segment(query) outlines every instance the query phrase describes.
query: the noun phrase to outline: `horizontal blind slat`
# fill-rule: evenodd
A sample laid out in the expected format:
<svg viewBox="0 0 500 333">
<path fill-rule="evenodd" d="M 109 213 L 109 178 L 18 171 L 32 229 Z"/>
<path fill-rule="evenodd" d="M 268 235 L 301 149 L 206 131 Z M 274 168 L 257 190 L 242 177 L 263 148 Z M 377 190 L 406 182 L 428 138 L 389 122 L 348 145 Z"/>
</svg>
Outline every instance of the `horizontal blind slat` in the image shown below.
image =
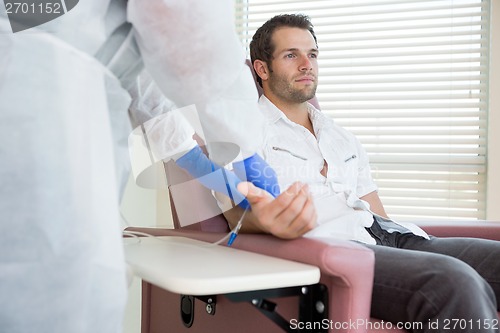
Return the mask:
<svg viewBox="0 0 500 333">
<path fill-rule="evenodd" d="M 281 9 L 289 5 L 298 4 L 305 9 L 310 5 L 314 3 L 327 3 L 330 8 L 342 9 L 343 8 L 350 9 L 377 6 L 384 6 L 401 4 L 401 0 L 379 0 L 357 1 L 354 3 L 351 1 L 339 1 L 333 2 L 330 0 L 310 0 L 306 1 L 302 0 L 278 0 L 280 1 L 272 0 L 257 0 L 241 2 L 241 0 L 235 0 L 235 8 L 244 8 L 258 6 L 274 6 L 279 5 Z M 429 3 L 429 0 L 406 0 L 404 4 L 412 4 Z M 269 12 L 275 12 L 274 10 Z"/>
<path fill-rule="evenodd" d="M 322 93 L 355 93 L 359 94 L 362 93 L 387 92 L 389 88 L 393 93 L 404 92 L 412 92 L 419 93 L 424 92 L 431 93 L 439 91 L 443 92 L 466 91 L 473 91 L 478 90 L 485 94 L 486 94 L 487 85 L 483 83 L 479 83 L 475 84 L 455 84 L 447 86 L 445 85 L 426 85 L 420 84 L 406 85 L 390 86 L 378 84 L 379 85 L 371 85 L 359 86 L 354 89 L 348 85 L 337 85 L 328 87 L 328 89 L 322 89 Z"/>
<path fill-rule="evenodd" d="M 449 191 L 477 191 L 478 187 L 476 183 L 456 182 L 447 183 L 443 184 L 438 182 L 425 182 L 416 180 L 412 182 L 408 182 L 403 183 L 396 181 L 381 180 L 377 180 L 377 184 L 380 189 L 390 188 L 395 189 L 400 189 L 400 193 L 405 189 L 411 189 L 415 190 L 417 189 L 430 191 L 431 190 L 438 190 L 445 189 Z"/>
<path fill-rule="evenodd" d="M 418 202 L 421 200 L 429 199 L 432 200 L 443 200 L 443 198 L 452 201 L 456 200 L 459 201 L 483 201 L 484 203 L 485 196 L 479 194 L 475 191 L 447 191 L 445 194 L 444 191 L 429 190 L 411 191 L 398 189 L 388 188 L 379 188 L 378 192 L 381 197 L 388 198 L 403 198 L 406 200 L 413 201 L 413 203 Z"/>
<path fill-rule="evenodd" d="M 336 109 L 351 110 L 355 109 L 360 110 L 379 110 L 384 109 L 388 110 L 393 109 L 426 109 L 424 108 L 441 109 L 466 108 L 486 108 L 487 102 L 447 102 L 441 103 L 422 101 L 406 101 L 406 103 L 402 102 L 387 104 L 389 103 L 374 103 L 376 102 L 362 104 L 348 101 L 337 102 L 329 101 L 324 102 L 320 102 L 323 109 L 328 112 Z"/>
<path fill-rule="evenodd" d="M 343 59 L 338 59 L 334 62 L 330 61 L 327 67 L 320 67 L 319 70 L 320 75 L 331 75 L 331 72 L 341 69 L 346 69 L 346 66 L 352 67 L 357 69 L 365 67 L 370 67 L 374 68 L 381 67 L 390 67 L 413 66 L 411 65 L 420 66 L 430 65 L 439 66 L 471 66 L 487 60 L 486 56 L 477 53 L 475 56 L 470 56 L 462 58 L 454 58 L 450 64 L 450 56 L 437 58 L 438 57 L 430 58 L 407 58 L 383 60 L 370 58 L 361 61 L 358 59 L 347 58 Z M 326 63 L 330 58 L 320 59 L 321 63 Z"/>
<path fill-rule="evenodd" d="M 472 209 L 474 210 L 478 208 L 478 202 L 474 200 L 468 201 L 462 201 L 454 200 L 444 201 L 433 199 L 435 200 L 420 199 L 418 207 L 413 200 L 405 200 L 390 198 L 384 198 L 384 203 L 389 206 L 394 206 L 401 207 L 401 206 L 418 208 L 419 207 L 424 206 L 428 208 L 443 209 Z"/>
<path fill-rule="evenodd" d="M 382 134 L 387 135 L 391 135 L 395 137 L 399 136 L 408 135 L 414 136 L 427 135 L 431 136 L 432 135 L 442 136 L 453 135 L 461 135 L 465 136 L 476 135 L 484 137 L 486 136 L 486 129 L 453 129 L 448 132 L 441 129 L 436 129 L 432 130 L 418 128 L 416 129 L 400 129 L 396 128 L 390 130 L 390 134 L 385 131 L 383 133 L 378 129 L 374 129 L 371 128 L 367 129 L 356 129 L 351 131 L 358 136 L 374 136 Z M 350 129 L 348 125 L 343 126 Z"/>
<path fill-rule="evenodd" d="M 484 82 L 487 78 L 487 74 L 481 74 L 477 75 L 456 75 L 430 77 L 431 76 L 423 77 L 396 77 L 392 78 L 375 76 L 371 77 L 353 77 L 348 80 L 335 78 L 319 78 L 320 85 L 345 84 L 353 84 L 388 83 L 427 83 L 432 83 L 430 82 L 448 84 L 451 82 L 465 82 L 478 81 L 480 80 Z M 324 90 L 328 88 L 320 88 Z"/>
<path fill-rule="evenodd" d="M 392 172 L 396 171 L 429 172 L 455 173 L 462 174 L 479 173 L 483 174 L 485 171 L 485 165 L 477 164 L 475 165 L 455 163 L 451 164 L 446 163 L 440 164 L 435 163 L 431 164 L 417 163 L 398 163 L 393 162 L 389 163 L 372 163 L 372 172 Z"/>
<path fill-rule="evenodd" d="M 388 214 L 393 218 L 400 215 L 403 216 L 422 217 L 421 221 L 422 220 L 432 220 L 438 217 L 445 218 L 449 220 L 458 217 L 461 219 L 466 219 L 477 218 L 484 215 L 484 210 L 475 209 L 465 210 L 455 210 L 439 208 L 429 208 L 424 206 L 412 207 L 406 207 L 386 205 L 386 209 L 392 213 Z M 396 219 L 399 220 L 404 220 L 402 219 Z"/>
<path fill-rule="evenodd" d="M 391 162 L 396 163 L 403 163 L 403 162 L 419 164 L 419 163 L 432 165 L 433 164 L 443 164 L 448 163 L 469 164 L 478 165 L 485 164 L 486 158 L 483 156 L 468 157 L 466 156 L 431 156 L 427 154 L 418 154 L 413 156 L 403 155 L 390 155 L 386 154 L 382 155 L 372 154 L 369 153 L 369 158 L 372 163 L 387 163 Z"/>
</svg>

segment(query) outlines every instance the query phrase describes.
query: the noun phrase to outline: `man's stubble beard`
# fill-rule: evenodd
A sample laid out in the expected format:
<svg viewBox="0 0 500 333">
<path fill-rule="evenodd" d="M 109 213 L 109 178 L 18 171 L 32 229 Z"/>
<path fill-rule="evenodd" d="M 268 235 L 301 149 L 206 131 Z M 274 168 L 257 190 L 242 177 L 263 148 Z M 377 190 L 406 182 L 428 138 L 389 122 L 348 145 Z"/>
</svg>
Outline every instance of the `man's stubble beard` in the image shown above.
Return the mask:
<svg viewBox="0 0 500 333">
<path fill-rule="evenodd" d="M 312 99 L 315 95 L 317 87 L 317 81 L 315 80 L 312 86 L 307 89 L 297 89 L 292 86 L 292 84 L 288 83 L 288 79 L 273 72 L 271 72 L 269 77 L 269 81 L 270 90 L 277 96 L 284 100 L 291 102 L 298 103 L 302 103 Z"/>
</svg>

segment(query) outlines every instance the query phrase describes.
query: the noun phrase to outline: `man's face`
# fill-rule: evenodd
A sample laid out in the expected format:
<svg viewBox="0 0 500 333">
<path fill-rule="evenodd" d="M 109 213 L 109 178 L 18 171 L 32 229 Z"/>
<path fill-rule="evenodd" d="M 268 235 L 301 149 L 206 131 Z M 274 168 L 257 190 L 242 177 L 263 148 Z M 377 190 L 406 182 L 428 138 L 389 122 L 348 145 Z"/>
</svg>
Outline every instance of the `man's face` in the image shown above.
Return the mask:
<svg viewBox="0 0 500 333">
<path fill-rule="evenodd" d="M 287 27 L 277 29 L 273 34 L 272 41 L 275 46 L 272 63 L 271 63 L 268 82 L 269 88 L 274 95 L 287 102 L 300 103 L 307 101 L 315 96 L 317 85 L 317 80 L 318 66 L 317 61 L 318 51 L 313 37 L 309 31 L 303 29 Z"/>
</svg>

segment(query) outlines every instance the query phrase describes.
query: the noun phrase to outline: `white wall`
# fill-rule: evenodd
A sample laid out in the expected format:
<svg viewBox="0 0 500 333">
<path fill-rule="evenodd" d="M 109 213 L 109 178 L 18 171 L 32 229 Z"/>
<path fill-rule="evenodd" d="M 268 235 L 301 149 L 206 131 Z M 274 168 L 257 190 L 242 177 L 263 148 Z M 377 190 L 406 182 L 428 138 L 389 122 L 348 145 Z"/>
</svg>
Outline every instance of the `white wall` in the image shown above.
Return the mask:
<svg viewBox="0 0 500 333">
<path fill-rule="evenodd" d="M 172 219 L 170 211 L 170 203 L 167 190 L 160 190 L 144 189 L 137 186 L 131 176 L 128 182 L 121 206 L 121 211 L 124 218 L 123 227 L 132 226 L 155 227 L 172 228 Z M 129 288 L 127 305 L 125 310 L 124 325 L 123 333 L 140 333 L 141 317 L 141 288 L 142 280 L 134 276 L 132 282 Z"/>
<path fill-rule="evenodd" d="M 491 35 L 490 74 L 490 91 L 489 112 L 488 147 L 488 168 L 487 191 L 487 220 L 500 220 L 500 127 L 500 57 L 500 0 L 492 0 L 492 7 L 491 20 L 492 24 Z"/>
</svg>

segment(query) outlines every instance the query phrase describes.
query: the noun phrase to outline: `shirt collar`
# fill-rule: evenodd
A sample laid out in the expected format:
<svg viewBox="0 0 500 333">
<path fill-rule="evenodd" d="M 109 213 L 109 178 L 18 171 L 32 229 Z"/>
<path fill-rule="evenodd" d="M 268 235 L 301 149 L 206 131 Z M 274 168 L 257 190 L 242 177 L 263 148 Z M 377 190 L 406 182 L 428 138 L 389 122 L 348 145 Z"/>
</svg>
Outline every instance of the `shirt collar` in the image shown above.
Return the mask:
<svg viewBox="0 0 500 333">
<path fill-rule="evenodd" d="M 274 123 L 281 119 L 282 119 L 286 122 L 296 124 L 290 121 L 286 115 L 268 99 L 265 95 L 261 95 L 259 102 L 260 107 L 261 105 L 261 110 L 263 110 L 264 115 L 270 123 Z M 325 124 L 332 121 L 332 119 L 326 116 L 319 110 L 315 108 L 312 104 L 308 103 L 308 108 L 309 116 L 316 134 L 323 128 Z"/>
<path fill-rule="evenodd" d="M 261 95 L 259 99 L 259 104 L 264 115 L 270 123 L 274 123 L 278 121 L 280 119 L 288 120 L 289 121 L 285 114 L 272 103 L 265 95 Z"/>
</svg>

